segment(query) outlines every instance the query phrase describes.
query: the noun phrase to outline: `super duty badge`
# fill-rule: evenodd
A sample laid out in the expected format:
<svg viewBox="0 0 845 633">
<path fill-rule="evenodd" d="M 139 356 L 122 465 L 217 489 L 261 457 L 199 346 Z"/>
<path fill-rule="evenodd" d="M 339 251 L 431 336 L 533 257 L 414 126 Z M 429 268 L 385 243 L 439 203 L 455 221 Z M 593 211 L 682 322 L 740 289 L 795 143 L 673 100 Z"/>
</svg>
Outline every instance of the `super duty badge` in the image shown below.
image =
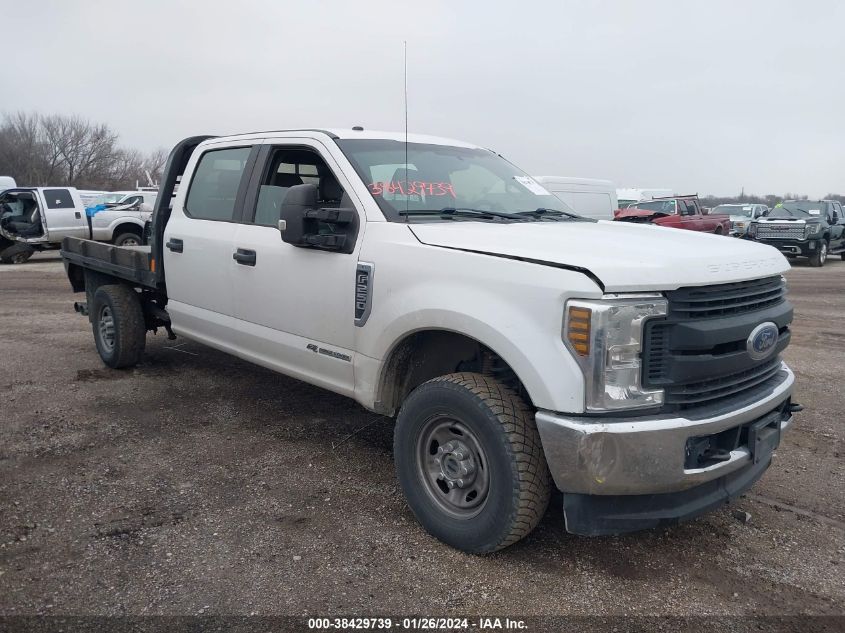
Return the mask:
<svg viewBox="0 0 845 633">
<path fill-rule="evenodd" d="M 372 288 L 374 269 L 374 265 L 370 263 L 359 262 L 357 266 L 355 284 L 355 317 L 354 322 L 355 326 L 362 327 L 366 322 L 370 314 L 372 305 Z"/>
</svg>

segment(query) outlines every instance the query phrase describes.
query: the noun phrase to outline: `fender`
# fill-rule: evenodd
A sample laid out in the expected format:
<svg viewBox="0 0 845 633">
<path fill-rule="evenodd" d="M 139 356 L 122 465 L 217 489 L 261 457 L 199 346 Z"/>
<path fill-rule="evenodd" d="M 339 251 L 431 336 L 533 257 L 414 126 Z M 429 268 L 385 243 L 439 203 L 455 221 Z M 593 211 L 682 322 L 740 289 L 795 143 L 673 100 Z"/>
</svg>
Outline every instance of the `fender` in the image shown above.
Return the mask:
<svg viewBox="0 0 845 633">
<path fill-rule="evenodd" d="M 440 330 L 458 333 L 479 342 L 495 352 L 514 370 L 537 407 L 557 411 L 582 412 L 584 404 L 584 379 L 580 368 L 562 340 L 562 328 L 565 300 L 570 297 L 595 298 L 602 296 L 602 289 L 586 275 L 576 271 L 464 251 L 429 247 L 417 241 L 403 243 L 395 238 L 408 236 L 401 225 L 386 223 L 369 227 L 368 231 L 392 233 L 391 240 L 385 235 L 372 236 L 371 244 L 378 244 L 379 253 L 364 253 L 360 259 L 374 264 L 372 311 L 365 325 L 356 329 L 355 391 L 357 399 L 365 406 L 372 407 L 386 363 L 395 347 L 409 335 L 426 330 Z"/>
</svg>

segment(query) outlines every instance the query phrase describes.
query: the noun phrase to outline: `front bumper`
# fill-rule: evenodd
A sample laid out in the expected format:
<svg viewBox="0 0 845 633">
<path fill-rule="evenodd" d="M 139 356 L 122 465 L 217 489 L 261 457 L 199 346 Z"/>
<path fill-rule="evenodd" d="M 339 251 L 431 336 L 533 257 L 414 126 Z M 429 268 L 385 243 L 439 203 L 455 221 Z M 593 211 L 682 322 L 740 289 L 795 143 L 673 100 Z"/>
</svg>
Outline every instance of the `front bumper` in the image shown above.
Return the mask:
<svg viewBox="0 0 845 633">
<path fill-rule="evenodd" d="M 792 393 L 795 374 L 783 363 L 776 377 L 775 386 L 768 385 L 762 394 L 754 394 L 752 401 L 738 399 L 685 417 L 668 414 L 644 417 L 592 418 L 584 416 L 565 416 L 545 411 L 536 413 L 536 420 L 547 462 L 556 485 L 562 492 L 592 495 L 650 495 L 683 491 L 737 472 L 756 462 L 752 447 L 741 445 L 730 451 L 729 459 L 699 468 L 688 468 L 688 439 L 713 435 L 760 420 L 778 410 L 786 410 L 779 429 L 786 430 L 791 422 L 791 414 L 784 408 Z"/>
<path fill-rule="evenodd" d="M 818 250 L 821 240 L 817 239 L 805 240 L 767 239 L 756 239 L 760 243 L 765 244 L 776 248 L 783 253 L 789 255 L 796 255 L 806 257 L 810 257 Z"/>
<path fill-rule="evenodd" d="M 650 418 L 606 418 L 566 417 L 543 411 L 537 413 L 536 419 L 547 461 L 557 487 L 564 492 L 564 510 L 567 532 L 588 536 L 623 533 L 688 520 L 738 497 L 755 483 L 769 466 L 782 434 L 792 422 L 790 401 L 795 374 L 783 363 L 775 386 L 737 406 L 737 402 L 723 404 L 721 408 L 687 417 L 657 416 Z M 719 461 L 702 467 L 690 467 L 690 448 L 702 438 L 715 437 L 721 432 L 745 439 Z"/>
</svg>

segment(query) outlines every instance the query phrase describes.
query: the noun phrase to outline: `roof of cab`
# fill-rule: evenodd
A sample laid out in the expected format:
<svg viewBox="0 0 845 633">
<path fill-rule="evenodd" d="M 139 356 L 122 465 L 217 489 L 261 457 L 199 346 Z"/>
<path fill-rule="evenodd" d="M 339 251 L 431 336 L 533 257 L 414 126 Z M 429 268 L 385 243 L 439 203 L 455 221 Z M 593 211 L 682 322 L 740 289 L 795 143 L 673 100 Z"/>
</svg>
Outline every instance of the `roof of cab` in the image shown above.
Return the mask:
<svg viewBox="0 0 845 633">
<path fill-rule="evenodd" d="M 405 132 L 394 132 L 362 129 L 340 128 L 328 128 L 324 129 L 287 129 L 263 131 L 221 136 L 208 139 L 208 143 L 218 143 L 222 141 L 272 137 L 276 134 L 286 134 L 294 132 L 321 133 L 334 139 L 352 139 L 385 140 L 404 142 L 406 138 Z M 484 149 L 479 146 L 459 140 L 427 135 L 409 133 L 406 140 L 410 143 L 416 143 L 463 147 L 467 148 Z"/>
</svg>

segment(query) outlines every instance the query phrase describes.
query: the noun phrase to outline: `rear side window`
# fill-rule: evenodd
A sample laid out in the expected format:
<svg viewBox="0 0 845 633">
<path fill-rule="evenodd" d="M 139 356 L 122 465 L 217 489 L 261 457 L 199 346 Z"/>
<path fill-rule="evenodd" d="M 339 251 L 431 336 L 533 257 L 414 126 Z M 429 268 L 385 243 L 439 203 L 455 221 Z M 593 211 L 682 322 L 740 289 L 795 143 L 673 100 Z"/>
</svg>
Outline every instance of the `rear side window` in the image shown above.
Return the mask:
<svg viewBox="0 0 845 633">
<path fill-rule="evenodd" d="M 46 203 L 48 209 L 58 209 L 73 208 L 74 206 L 73 200 L 70 192 L 66 189 L 44 189 L 43 193 Z"/>
<path fill-rule="evenodd" d="M 186 213 L 192 218 L 225 221 L 234 220 L 235 200 L 251 147 L 234 148 L 208 151 L 201 158 L 191 181 L 185 206 Z"/>
</svg>

